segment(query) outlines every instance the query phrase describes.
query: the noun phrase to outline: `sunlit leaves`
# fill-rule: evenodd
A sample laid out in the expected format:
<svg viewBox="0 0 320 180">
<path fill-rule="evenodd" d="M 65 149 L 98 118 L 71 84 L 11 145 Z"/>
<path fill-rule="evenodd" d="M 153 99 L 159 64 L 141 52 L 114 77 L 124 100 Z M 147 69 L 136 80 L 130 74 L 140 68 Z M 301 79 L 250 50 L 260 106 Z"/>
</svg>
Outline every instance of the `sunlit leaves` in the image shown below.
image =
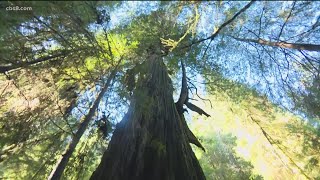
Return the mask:
<svg viewBox="0 0 320 180">
<path fill-rule="evenodd" d="M 135 49 L 139 43 L 137 42 L 139 41 L 129 41 L 124 34 L 107 34 L 104 32 L 99 32 L 101 33 L 97 33 L 96 37 L 98 42 L 104 50 L 104 51 L 108 53 L 104 54 L 101 54 L 102 57 L 107 57 L 108 59 L 115 58 L 119 59 L 122 56 L 126 55 Z"/>
<path fill-rule="evenodd" d="M 212 114 L 212 118 L 203 119 L 197 116 L 194 119 L 192 124 L 193 130 L 200 139 L 216 137 L 215 132 L 220 136 L 229 133 L 237 137 L 235 148 L 235 154 L 251 162 L 254 167 L 253 172 L 260 174 L 265 178 L 282 178 L 294 175 L 295 178 L 303 178 L 307 177 L 303 173 L 310 177 L 316 177 L 320 175 L 316 173 L 317 165 L 311 167 L 310 163 L 316 163 L 320 157 L 315 153 L 319 147 L 318 139 L 314 128 L 305 124 L 302 120 L 276 107 L 268 102 L 265 97 L 258 96 L 256 93 L 250 93 L 249 89 L 237 85 L 229 86 L 237 96 L 231 95 L 223 89 L 216 88 L 214 92 L 208 89 L 213 94 L 210 98 L 214 105 L 212 110 L 207 103 L 205 110 Z M 212 147 L 215 141 L 209 143 L 203 140 L 204 148 Z M 199 157 L 203 161 L 204 169 L 208 168 L 206 162 L 207 158 L 203 155 Z M 207 173 L 215 170 L 213 169 L 207 169 Z M 209 150 L 208 155 L 211 155 Z"/>
</svg>

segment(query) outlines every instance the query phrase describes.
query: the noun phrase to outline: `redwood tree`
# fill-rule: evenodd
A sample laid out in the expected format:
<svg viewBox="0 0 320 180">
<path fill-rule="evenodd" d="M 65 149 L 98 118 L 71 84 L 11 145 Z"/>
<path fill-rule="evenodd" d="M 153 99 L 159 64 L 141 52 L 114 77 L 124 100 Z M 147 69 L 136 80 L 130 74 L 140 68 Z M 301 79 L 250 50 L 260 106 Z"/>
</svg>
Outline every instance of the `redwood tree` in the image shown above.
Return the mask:
<svg viewBox="0 0 320 180">
<path fill-rule="evenodd" d="M 173 88 L 172 83 L 165 65 L 163 61 L 158 47 L 153 47 L 148 53 L 147 59 L 141 65 L 141 70 L 138 74 L 137 84 L 132 96 L 130 107 L 127 113 L 121 122 L 117 124 L 116 129 L 107 150 L 104 154 L 101 163 L 91 177 L 91 179 L 110 179 L 114 180 L 139 179 L 152 179 L 156 180 L 175 179 L 205 179 L 204 174 L 193 152 L 189 142 L 196 140 L 196 145 L 201 146 L 192 133 L 186 125 L 183 115 L 183 110 L 180 102 L 187 102 L 186 85 L 184 79 L 181 92 L 186 94 L 181 94 L 179 101 L 176 104 L 173 99 Z"/>
</svg>

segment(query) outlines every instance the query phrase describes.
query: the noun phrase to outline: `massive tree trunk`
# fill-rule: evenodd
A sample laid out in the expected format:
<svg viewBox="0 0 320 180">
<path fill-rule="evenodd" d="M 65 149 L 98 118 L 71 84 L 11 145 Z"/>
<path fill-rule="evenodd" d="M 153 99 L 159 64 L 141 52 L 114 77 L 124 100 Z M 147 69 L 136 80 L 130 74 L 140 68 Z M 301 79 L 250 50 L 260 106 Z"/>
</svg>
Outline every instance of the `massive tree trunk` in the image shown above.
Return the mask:
<svg viewBox="0 0 320 180">
<path fill-rule="evenodd" d="M 188 134 L 191 132 L 185 124 L 183 115 L 178 112 L 173 99 L 173 88 L 172 83 L 165 66 L 160 56 L 153 53 L 148 58 L 148 60 L 141 64 L 143 72 L 139 72 L 137 85 L 133 93 L 131 104 L 127 113 L 121 122 L 117 124 L 116 128 L 108 148 L 103 156 L 100 164 L 91 177 L 92 180 L 140 180 L 144 179 L 149 180 L 178 180 L 182 179 L 187 180 L 203 180 L 205 177 L 197 159 L 196 158 L 189 143 Z"/>
</svg>

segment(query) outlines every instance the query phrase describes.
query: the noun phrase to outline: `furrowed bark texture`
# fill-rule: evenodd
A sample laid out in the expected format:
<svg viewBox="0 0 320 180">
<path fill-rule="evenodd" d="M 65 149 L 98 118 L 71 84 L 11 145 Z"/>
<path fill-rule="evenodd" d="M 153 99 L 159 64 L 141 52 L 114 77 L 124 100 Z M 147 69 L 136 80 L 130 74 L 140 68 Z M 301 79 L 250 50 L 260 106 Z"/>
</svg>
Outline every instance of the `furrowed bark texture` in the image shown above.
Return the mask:
<svg viewBox="0 0 320 180">
<path fill-rule="evenodd" d="M 165 66 L 161 59 L 158 55 L 151 55 L 146 62 L 142 64 L 144 72 L 140 72 L 137 86 L 133 94 L 133 98 L 128 111 L 122 121 L 118 123 L 108 148 L 103 156 L 100 164 L 91 177 L 92 180 L 152 180 L 201 180 L 205 179 L 203 172 L 191 148 L 187 135 L 189 129 L 185 125 L 180 117 L 173 99 L 173 87 Z"/>
</svg>

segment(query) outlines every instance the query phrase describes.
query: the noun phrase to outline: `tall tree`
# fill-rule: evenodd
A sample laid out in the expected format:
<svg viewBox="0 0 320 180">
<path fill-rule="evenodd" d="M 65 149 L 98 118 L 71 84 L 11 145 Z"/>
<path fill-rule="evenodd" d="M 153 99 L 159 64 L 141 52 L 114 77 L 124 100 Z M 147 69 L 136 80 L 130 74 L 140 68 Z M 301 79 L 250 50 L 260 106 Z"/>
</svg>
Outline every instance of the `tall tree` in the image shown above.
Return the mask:
<svg viewBox="0 0 320 180">
<path fill-rule="evenodd" d="M 60 179 L 67 164 L 71 156 L 84 133 L 88 127 L 90 121 L 93 117 L 98 108 L 100 102 L 102 98 L 105 94 L 109 87 L 117 72 L 117 67 L 115 67 L 115 68 L 110 74 L 107 80 L 96 99 L 93 103 L 88 113 L 81 119 L 83 119 L 79 125 L 79 127 L 77 131 L 72 138 L 71 142 L 68 145 L 65 151 L 62 155 L 62 157 L 58 160 L 56 165 L 53 169 L 48 179 Z"/>
<path fill-rule="evenodd" d="M 90 179 L 179 179 L 206 179 L 198 162 L 193 152 L 189 143 L 193 143 L 204 150 L 204 148 L 188 127 L 183 114 L 184 110 L 183 105 L 186 105 L 190 109 L 199 113 L 208 116 L 203 110 L 189 102 L 188 88 L 185 65 L 181 59 L 182 77 L 182 81 L 180 97 L 178 101 L 174 104 L 173 97 L 173 86 L 166 67 L 162 58 L 166 53 L 165 51 L 171 51 L 175 46 L 167 43 L 160 44 L 160 37 L 170 36 L 170 31 L 159 32 L 158 29 L 171 23 L 164 20 L 159 19 L 159 15 L 163 15 L 163 11 L 151 14 L 151 18 L 147 17 L 142 19 L 139 24 L 146 24 L 156 30 L 158 34 L 152 35 L 153 31 L 145 30 L 144 35 L 140 41 L 140 47 L 143 48 L 146 59 L 129 71 L 130 85 L 129 90 L 133 90 L 133 94 L 130 100 L 130 106 L 128 112 L 123 119 L 117 126 L 110 142 L 108 149 L 105 153 L 100 164 Z M 154 21 L 162 22 L 153 26 Z"/>
<path fill-rule="evenodd" d="M 184 121 L 182 112 L 176 108 L 173 98 L 173 87 L 166 68 L 161 58 L 160 49 L 158 45 L 149 50 L 147 60 L 141 65 L 143 70 L 140 72 L 128 112 L 123 119 L 117 126 L 107 151 L 105 153 L 99 166 L 90 179 L 190 179 L 205 179 L 204 175 L 198 162 L 189 144 L 188 132 L 191 131 L 184 126 Z"/>
</svg>

